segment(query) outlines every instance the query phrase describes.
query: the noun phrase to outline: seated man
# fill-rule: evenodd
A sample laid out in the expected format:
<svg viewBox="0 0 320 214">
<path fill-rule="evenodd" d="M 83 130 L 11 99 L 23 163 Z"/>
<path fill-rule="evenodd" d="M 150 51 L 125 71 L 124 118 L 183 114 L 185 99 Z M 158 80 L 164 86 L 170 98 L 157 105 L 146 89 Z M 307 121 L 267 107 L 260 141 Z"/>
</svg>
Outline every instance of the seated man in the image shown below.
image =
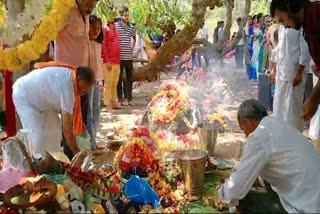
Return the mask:
<svg viewBox="0 0 320 214">
<path fill-rule="evenodd" d="M 31 130 L 32 151 L 35 156 L 41 155 L 44 151 L 56 153 L 60 151 L 60 141 L 62 136 L 59 115 L 59 111 L 62 111 L 63 131 L 69 148 L 74 155 L 80 151 L 76 142 L 76 136 L 82 133 L 83 127 L 80 100 L 80 96 L 87 93 L 94 82 L 94 75 L 90 68 L 84 67 L 80 67 L 76 69 L 71 66 L 52 62 L 46 63 L 39 63 L 35 65 L 36 69 L 17 80 L 13 87 L 13 100 L 18 114 L 21 120 L 23 128 Z M 70 155 L 66 154 L 71 158 Z"/>
<path fill-rule="evenodd" d="M 238 206 L 238 200 L 244 199 L 254 184 L 259 175 L 270 185 L 272 189 L 279 197 L 284 210 L 279 209 L 278 212 L 299 213 L 320 213 L 320 171 L 319 169 L 320 157 L 316 150 L 315 146 L 304 136 L 296 130 L 292 128 L 284 122 L 268 115 L 266 110 L 257 100 L 246 100 L 240 106 L 238 112 L 238 120 L 240 127 L 245 133 L 247 137 L 247 142 L 245 146 L 243 155 L 236 170 L 224 184 L 220 188 L 218 192 L 218 197 L 232 207 Z M 263 199 L 256 204 L 250 206 L 260 207 L 261 212 L 268 213 L 263 207 Z"/>
</svg>

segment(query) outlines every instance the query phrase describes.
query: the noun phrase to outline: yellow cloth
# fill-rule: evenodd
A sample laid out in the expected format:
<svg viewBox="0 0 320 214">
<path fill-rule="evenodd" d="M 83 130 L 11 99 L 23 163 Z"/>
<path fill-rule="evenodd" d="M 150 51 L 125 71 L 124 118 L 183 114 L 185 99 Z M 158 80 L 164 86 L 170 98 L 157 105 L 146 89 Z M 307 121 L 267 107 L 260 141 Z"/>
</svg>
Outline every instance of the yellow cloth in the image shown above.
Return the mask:
<svg viewBox="0 0 320 214">
<path fill-rule="evenodd" d="M 120 70 L 120 65 L 112 65 L 112 66 L 111 70 L 108 70 L 106 64 L 103 64 L 103 69 L 105 81 L 104 96 L 104 104 L 111 107 L 115 104 L 117 97 L 117 85 L 119 80 Z"/>
</svg>

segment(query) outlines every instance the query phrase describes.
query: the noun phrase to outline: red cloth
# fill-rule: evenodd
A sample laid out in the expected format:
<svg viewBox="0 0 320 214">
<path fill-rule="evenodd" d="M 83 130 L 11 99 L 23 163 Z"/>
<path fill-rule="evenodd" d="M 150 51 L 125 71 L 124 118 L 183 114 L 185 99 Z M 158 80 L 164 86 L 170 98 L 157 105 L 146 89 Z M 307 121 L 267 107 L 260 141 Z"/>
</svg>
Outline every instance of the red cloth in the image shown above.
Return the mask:
<svg viewBox="0 0 320 214">
<path fill-rule="evenodd" d="M 15 136 L 16 134 L 16 119 L 15 108 L 12 97 L 12 92 L 13 92 L 12 88 L 13 84 L 13 79 L 12 81 L 13 76 L 12 72 L 8 71 L 6 71 L 4 72 L 5 92 L 5 97 L 6 117 L 6 128 L 7 138 L 10 137 Z"/>
<path fill-rule="evenodd" d="M 314 62 L 317 67 L 317 71 L 315 73 L 319 78 L 320 76 L 320 23 L 319 19 L 320 9 L 320 1 L 314 2 L 307 1 L 304 14 L 304 21 L 303 26 L 305 33 L 305 38 L 309 46 L 309 51 L 312 58 Z"/>
<path fill-rule="evenodd" d="M 114 25 L 114 29 L 111 29 L 110 24 L 108 24 L 103 26 L 103 31 L 104 39 L 102 45 L 101 51 L 102 61 L 104 63 L 109 63 L 117 65 L 120 64 L 120 48 L 118 32 L 115 26 Z"/>
</svg>

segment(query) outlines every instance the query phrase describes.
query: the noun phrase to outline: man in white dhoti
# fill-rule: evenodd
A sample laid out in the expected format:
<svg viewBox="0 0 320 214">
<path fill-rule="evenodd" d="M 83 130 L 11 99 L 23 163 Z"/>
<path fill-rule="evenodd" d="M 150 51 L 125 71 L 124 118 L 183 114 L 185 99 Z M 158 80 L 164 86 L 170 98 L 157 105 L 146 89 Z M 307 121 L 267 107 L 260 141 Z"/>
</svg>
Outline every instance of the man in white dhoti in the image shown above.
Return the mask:
<svg viewBox="0 0 320 214">
<path fill-rule="evenodd" d="M 21 120 L 24 129 L 31 129 L 32 146 L 33 154 L 37 156 L 46 151 L 55 153 L 61 151 L 60 144 L 62 135 L 61 130 L 61 123 L 59 117 L 59 110 L 62 113 L 63 131 L 69 146 L 74 154 L 79 152 L 76 140 L 76 135 L 81 134 L 83 128 L 81 111 L 80 96 L 87 93 L 94 80 L 94 75 L 90 69 L 86 67 L 80 67 L 76 69 L 71 66 L 52 62 L 46 63 L 39 63 L 34 66 L 38 69 L 32 71 L 18 80 L 13 87 L 13 100 L 18 114 Z"/>
<path fill-rule="evenodd" d="M 283 121 L 271 116 L 267 116 L 267 111 L 257 100 L 246 100 L 240 106 L 238 112 L 238 120 L 240 128 L 245 132 L 247 139 L 245 146 L 244 151 L 236 170 L 224 184 L 219 188 L 218 193 L 219 198 L 225 202 L 231 207 L 235 207 L 244 202 L 251 192 L 249 192 L 259 175 L 270 185 L 272 189 L 278 196 L 276 200 L 280 201 L 284 210 L 280 208 L 276 212 L 301 213 L 320 213 L 320 207 L 320 172 L 319 168 L 320 156 L 312 143 L 303 135 Z M 256 204 L 251 204 L 246 212 L 253 212 L 250 207 L 254 207 L 261 212 L 270 213 L 274 204 L 265 204 L 263 198 L 259 199 Z M 241 213 L 245 210 L 239 210 Z"/>
<path fill-rule="evenodd" d="M 273 62 L 277 64 L 276 69 L 276 79 L 273 109 L 274 116 L 278 118 L 286 121 L 293 127 L 302 132 L 304 127 L 304 124 L 300 117 L 300 113 L 302 109 L 305 88 L 306 76 L 306 72 L 310 67 L 310 57 L 308 47 L 303 35 L 303 29 L 299 30 L 287 28 L 281 25 L 279 29 L 279 43 L 275 50 L 276 56 Z"/>
</svg>

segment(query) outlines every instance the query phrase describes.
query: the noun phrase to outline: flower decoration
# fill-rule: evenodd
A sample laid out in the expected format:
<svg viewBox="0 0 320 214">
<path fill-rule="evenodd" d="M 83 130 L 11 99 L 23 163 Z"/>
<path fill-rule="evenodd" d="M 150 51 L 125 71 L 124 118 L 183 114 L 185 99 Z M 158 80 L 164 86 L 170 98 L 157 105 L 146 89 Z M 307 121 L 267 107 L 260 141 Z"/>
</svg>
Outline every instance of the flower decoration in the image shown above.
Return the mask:
<svg viewBox="0 0 320 214">
<path fill-rule="evenodd" d="M 123 172 L 129 173 L 132 169 L 136 167 L 140 167 L 143 171 L 148 173 L 151 172 L 158 170 L 159 166 L 159 159 L 158 155 L 154 152 L 152 147 L 147 144 L 143 138 L 131 138 L 126 144 L 121 147 L 119 151 L 114 160 L 114 161 L 119 167 Z"/>
<path fill-rule="evenodd" d="M 158 148 L 157 147 L 157 142 L 158 140 L 155 134 L 150 132 L 149 129 L 142 127 L 138 127 L 140 128 L 136 128 L 132 129 L 132 136 L 136 138 L 142 138 L 145 142 L 155 154 L 159 154 L 160 152 Z"/>
<path fill-rule="evenodd" d="M 195 146 L 196 140 L 194 139 L 192 134 L 184 135 L 178 135 L 180 136 L 175 135 L 171 132 L 162 130 L 157 132 L 157 139 L 156 144 L 160 151 L 161 155 L 165 156 L 164 155 L 169 152 L 181 151 L 182 150 L 190 149 Z"/>
<path fill-rule="evenodd" d="M 161 89 L 152 99 L 148 113 L 148 121 L 152 124 L 162 126 L 166 126 L 171 125 L 178 119 L 182 117 L 184 113 L 188 110 L 188 101 L 187 99 L 179 89 L 178 91 L 178 86 L 173 84 L 164 84 Z"/>
<path fill-rule="evenodd" d="M 162 197 L 169 194 L 171 191 L 170 187 L 165 180 L 165 175 L 162 175 L 162 174 L 159 169 L 159 171 L 155 172 L 149 173 L 148 178 L 150 184 L 152 188 L 156 191 L 160 198 L 161 197 Z M 163 170 L 164 169 L 160 170 L 163 171 Z"/>
<path fill-rule="evenodd" d="M 57 36 L 60 29 L 66 17 L 69 13 L 70 9 L 75 6 L 75 0 L 53 0 L 52 8 L 49 12 L 43 19 L 39 26 L 34 32 L 31 39 L 15 47 L 3 50 L 0 50 L 0 69 L 6 70 L 16 71 L 22 66 L 30 61 L 37 60 L 41 54 L 45 52 L 50 41 L 54 40 Z"/>
<path fill-rule="evenodd" d="M 224 117 L 224 115 L 222 113 L 218 112 L 219 113 L 215 113 L 207 114 L 204 119 L 205 122 L 218 124 L 220 127 L 225 128 L 227 127 Z"/>
</svg>

